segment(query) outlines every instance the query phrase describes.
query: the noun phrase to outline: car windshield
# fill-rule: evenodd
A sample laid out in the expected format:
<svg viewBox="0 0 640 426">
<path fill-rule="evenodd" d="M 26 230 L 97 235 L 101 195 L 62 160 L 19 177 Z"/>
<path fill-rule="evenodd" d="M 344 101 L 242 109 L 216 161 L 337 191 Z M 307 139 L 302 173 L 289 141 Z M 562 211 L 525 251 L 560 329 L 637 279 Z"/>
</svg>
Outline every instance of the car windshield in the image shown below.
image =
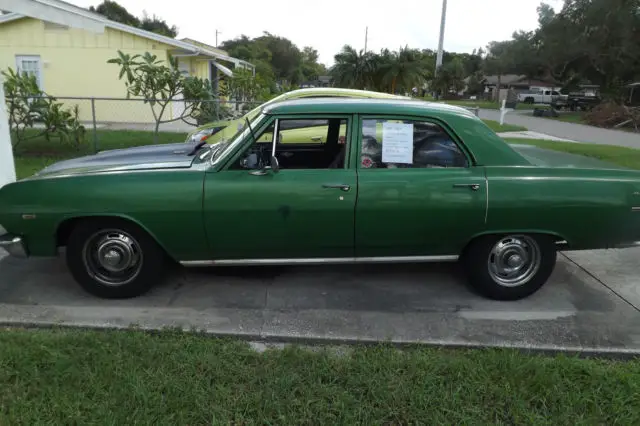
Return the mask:
<svg viewBox="0 0 640 426">
<path fill-rule="evenodd" d="M 245 134 L 249 132 L 249 127 L 247 126 L 245 121 L 244 125 L 230 138 L 228 140 L 224 140 L 214 145 L 212 149 L 211 163 L 215 164 L 218 160 L 223 157 L 225 152 L 232 150 L 245 138 Z M 259 109 L 257 114 L 250 118 L 245 115 L 246 119 L 253 130 L 255 131 L 256 125 L 265 117 Z"/>
</svg>

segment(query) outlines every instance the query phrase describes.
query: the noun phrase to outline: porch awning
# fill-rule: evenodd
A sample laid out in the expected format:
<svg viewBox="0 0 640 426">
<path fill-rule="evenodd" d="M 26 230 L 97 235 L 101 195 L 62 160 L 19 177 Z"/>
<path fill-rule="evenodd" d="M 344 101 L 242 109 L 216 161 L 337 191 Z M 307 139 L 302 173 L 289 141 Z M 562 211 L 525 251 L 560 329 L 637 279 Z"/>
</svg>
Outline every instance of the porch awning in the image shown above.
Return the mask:
<svg viewBox="0 0 640 426">
<path fill-rule="evenodd" d="M 216 68 L 229 77 L 232 77 L 233 75 L 233 71 L 221 64 L 214 61 L 211 61 Z"/>
</svg>

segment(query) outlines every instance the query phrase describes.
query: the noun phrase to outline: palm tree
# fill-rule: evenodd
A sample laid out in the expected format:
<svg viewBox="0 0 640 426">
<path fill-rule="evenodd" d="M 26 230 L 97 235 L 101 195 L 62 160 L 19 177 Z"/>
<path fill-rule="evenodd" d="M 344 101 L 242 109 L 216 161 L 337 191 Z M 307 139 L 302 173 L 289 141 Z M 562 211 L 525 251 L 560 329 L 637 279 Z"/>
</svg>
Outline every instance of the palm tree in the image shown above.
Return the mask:
<svg viewBox="0 0 640 426">
<path fill-rule="evenodd" d="M 386 63 L 384 70 L 384 78 L 390 85 L 390 89 L 391 93 L 395 93 L 398 86 L 408 91 L 413 87 L 420 86 L 426 76 L 425 64 L 419 52 L 413 49 L 409 49 L 407 45 L 405 47 L 391 53 L 389 59 Z"/>
<path fill-rule="evenodd" d="M 371 53 L 364 53 L 362 50 L 358 52 L 351 46 L 345 45 L 339 54 L 334 55 L 335 63 L 330 72 L 336 84 L 341 87 L 356 88 L 363 89 L 372 84 L 373 56 Z"/>
</svg>

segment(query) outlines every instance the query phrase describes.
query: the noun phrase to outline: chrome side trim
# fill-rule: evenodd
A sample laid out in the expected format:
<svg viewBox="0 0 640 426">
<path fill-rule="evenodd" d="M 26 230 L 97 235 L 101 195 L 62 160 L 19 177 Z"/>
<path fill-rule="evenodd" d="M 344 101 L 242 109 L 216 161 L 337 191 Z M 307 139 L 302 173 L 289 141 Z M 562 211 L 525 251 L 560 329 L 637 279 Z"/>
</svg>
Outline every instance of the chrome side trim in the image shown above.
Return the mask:
<svg viewBox="0 0 640 426">
<path fill-rule="evenodd" d="M 614 245 L 616 246 L 613 248 L 621 248 L 619 249 L 628 248 L 639 247 L 640 245 L 640 241 L 634 241 L 636 242 L 631 242 Z"/>
<path fill-rule="evenodd" d="M 228 259 L 212 260 L 184 261 L 180 262 L 181 265 L 190 267 L 211 266 L 235 266 L 240 265 L 244 266 L 255 265 L 302 265 L 325 264 L 344 264 L 367 263 L 397 263 L 432 262 L 449 262 L 458 261 L 459 255 L 441 255 L 439 256 L 401 256 L 379 257 L 356 257 L 334 258 L 303 258 L 259 259 Z"/>
<path fill-rule="evenodd" d="M 485 175 L 485 181 L 486 195 L 485 193 L 486 198 L 485 217 L 485 226 L 488 222 L 488 218 L 489 200 L 489 181 L 487 177 Z"/>
<path fill-rule="evenodd" d="M 21 237 L 16 236 L 12 236 L 9 234 L 5 234 L 4 236 L 0 236 L 0 248 L 6 250 L 11 256 L 21 258 L 28 258 L 28 252 L 26 246 L 23 241 Z"/>
<path fill-rule="evenodd" d="M 631 210 L 633 212 L 640 212 L 640 207 L 632 207 Z"/>
</svg>

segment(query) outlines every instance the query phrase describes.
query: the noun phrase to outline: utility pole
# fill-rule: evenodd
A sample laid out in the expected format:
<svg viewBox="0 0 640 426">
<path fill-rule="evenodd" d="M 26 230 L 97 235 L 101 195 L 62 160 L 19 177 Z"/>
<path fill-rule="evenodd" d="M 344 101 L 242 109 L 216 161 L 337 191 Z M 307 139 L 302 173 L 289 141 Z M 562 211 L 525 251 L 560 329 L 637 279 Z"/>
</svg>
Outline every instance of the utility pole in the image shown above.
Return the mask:
<svg viewBox="0 0 640 426">
<path fill-rule="evenodd" d="M 443 0 L 442 9 L 441 22 L 439 42 L 437 55 L 436 62 L 436 67 L 435 74 L 437 75 L 438 69 L 442 66 L 443 60 L 443 48 L 444 36 L 446 20 L 446 16 L 447 0 Z"/>
<path fill-rule="evenodd" d="M 364 53 L 368 52 L 367 51 L 368 35 L 368 27 L 367 25 L 365 32 L 365 38 Z"/>
<path fill-rule="evenodd" d="M 221 34 L 221 32 L 216 29 L 215 32 L 215 47 L 218 47 L 218 34 Z"/>
</svg>

